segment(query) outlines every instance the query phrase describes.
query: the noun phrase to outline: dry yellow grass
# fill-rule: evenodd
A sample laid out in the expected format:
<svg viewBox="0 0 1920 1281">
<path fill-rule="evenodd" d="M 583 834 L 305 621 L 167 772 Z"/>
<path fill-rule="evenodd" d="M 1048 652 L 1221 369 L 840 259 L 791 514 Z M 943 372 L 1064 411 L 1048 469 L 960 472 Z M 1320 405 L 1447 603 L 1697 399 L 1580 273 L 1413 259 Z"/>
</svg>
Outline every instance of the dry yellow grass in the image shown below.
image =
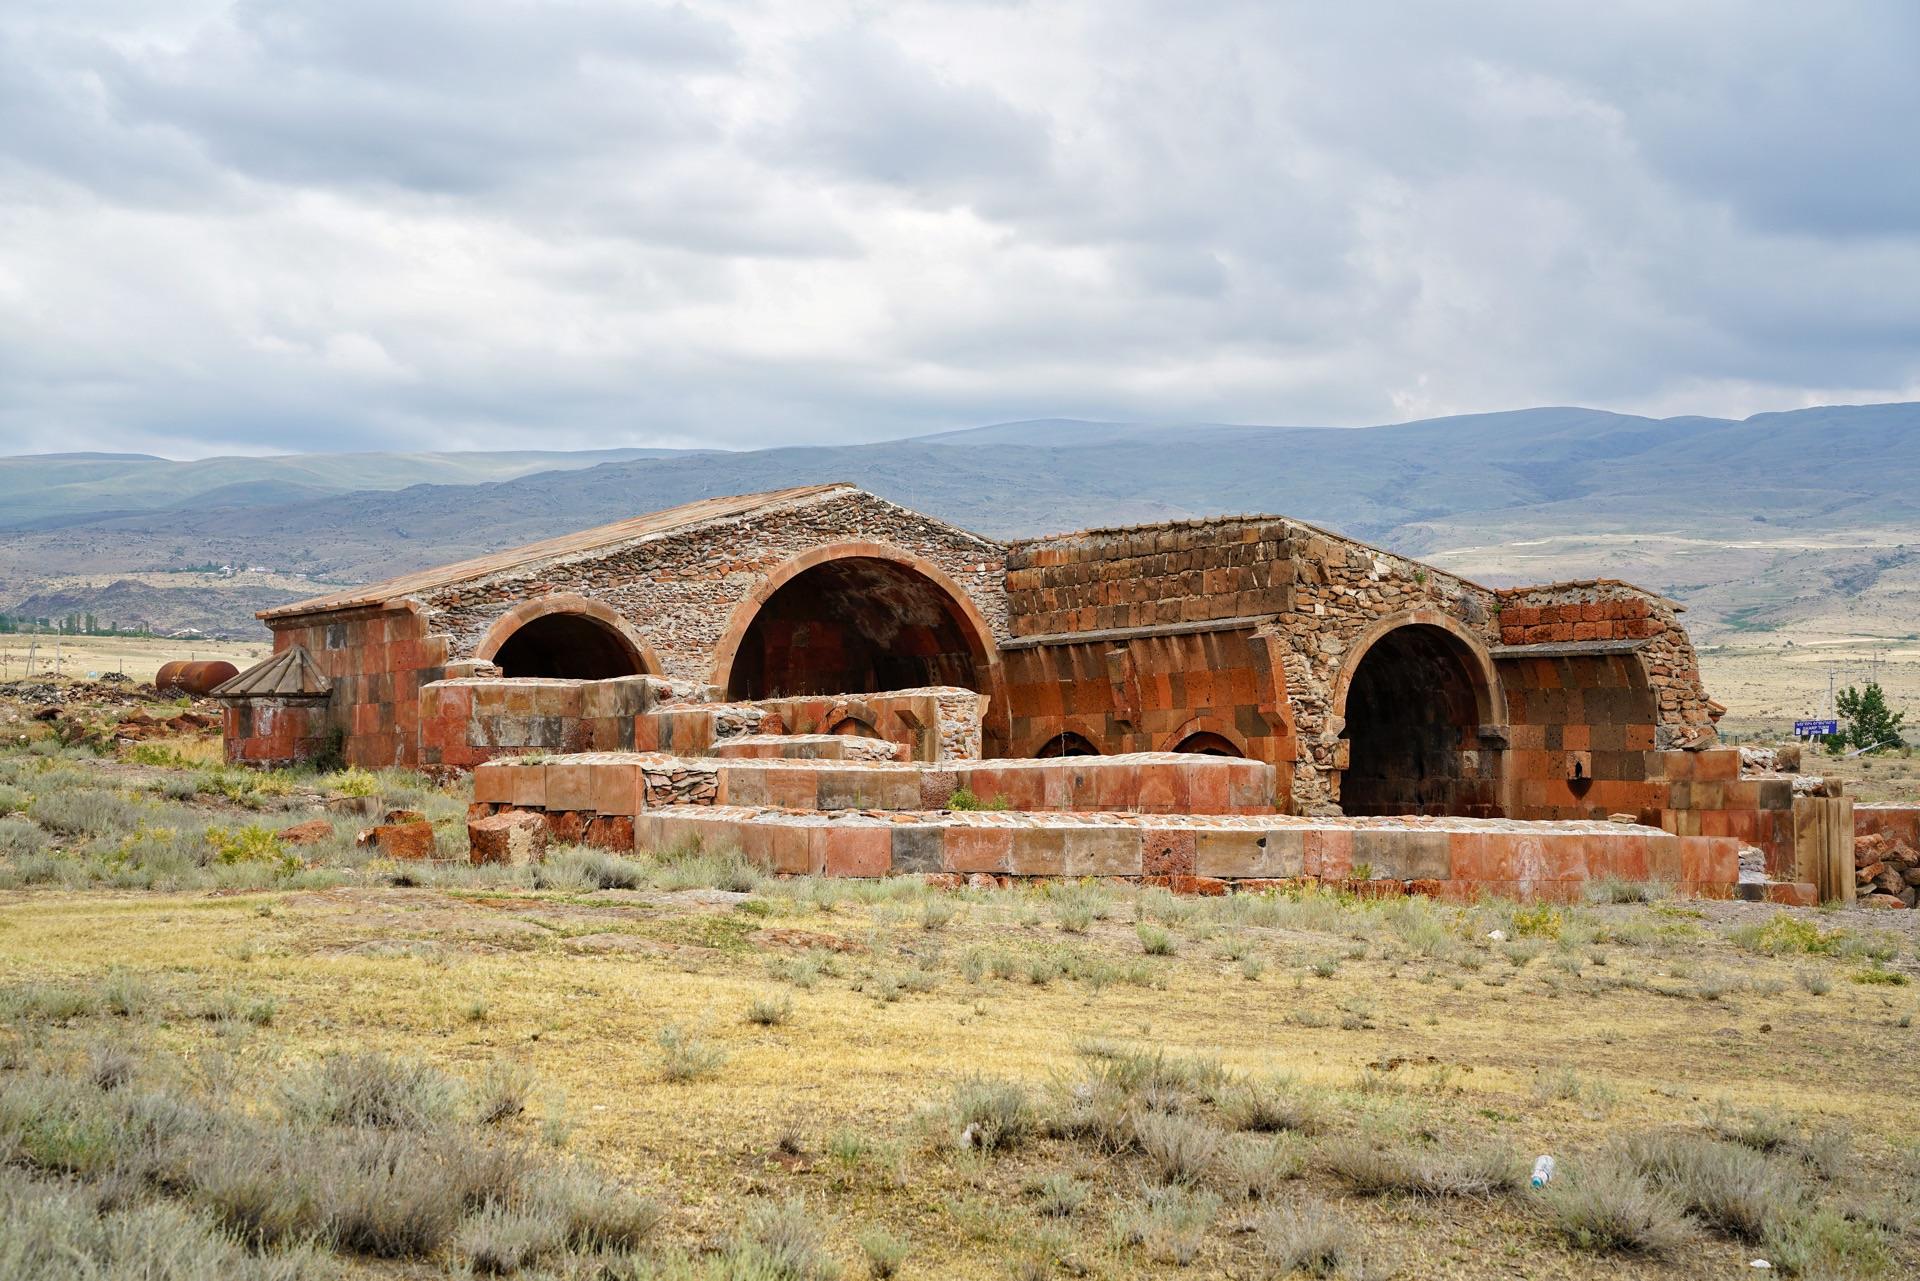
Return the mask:
<svg viewBox="0 0 1920 1281">
<path fill-rule="evenodd" d="M 271 648 L 269 638 L 245 642 L 198 639 L 29 635 L 0 635 L 0 681 L 28 679 L 28 660 L 32 658 L 32 679 L 37 681 L 57 675 L 72 679 L 85 679 L 93 675 L 118 672 L 137 682 L 151 682 L 161 665 L 174 660 L 225 660 L 242 669 L 266 656 Z"/>
<path fill-rule="evenodd" d="M 1059 1140 L 984 1159 L 958 1151 L 947 1128 L 921 1117 L 973 1073 L 1042 1084 L 1076 1067 L 1076 1040 L 1101 1038 L 1219 1060 L 1238 1073 L 1288 1072 L 1332 1102 L 1336 1126 L 1459 1142 L 1491 1136 L 1523 1158 L 1548 1150 L 1574 1162 L 1623 1130 L 1690 1125 L 1718 1099 L 1855 1128 L 1864 1195 L 1913 1175 L 1904 1124 L 1888 1130 L 1883 1100 L 1897 1095 L 1914 1047 L 1915 987 L 1850 983 L 1857 960 L 1756 955 L 1723 936 L 1727 921 L 1770 919 L 1773 910 L 1732 905 L 1607 907 L 1574 921 L 1564 939 L 1504 947 L 1478 936 L 1491 919 L 1440 911 L 1452 934 L 1418 936 L 1451 959 L 1426 957 L 1370 908 L 1333 914 L 1329 931 L 1176 923 L 1177 955 L 1143 961 L 1130 919 L 1097 921 L 1086 936 L 1065 934 L 1027 893 L 978 896 L 944 929 L 924 930 L 915 903 L 841 903 L 826 913 L 786 891 L 760 896 L 766 916 L 710 892 L 511 893 L 368 887 L 234 896 L 19 892 L 0 905 L 0 983 L 53 979 L 86 985 L 121 967 L 176 992 L 238 991 L 279 1002 L 271 1027 L 246 1030 L 170 1021 L 153 1036 L 176 1054 L 219 1043 L 263 1067 L 338 1049 L 386 1049 L 473 1078 L 502 1054 L 527 1063 L 537 1078 L 531 1113 L 561 1107 L 575 1124 L 569 1146 L 672 1203 L 671 1238 L 690 1248 L 725 1237 L 752 1198 L 804 1193 L 850 1265 L 859 1231 L 880 1222 L 915 1244 L 904 1276 L 1004 1277 L 1044 1230 L 1022 1185 L 1040 1174 L 1076 1168 L 1094 1183 L 1094 1199 L 1067 1224 L 1078 1265 L 1104 1276 L 1180 1274 L 1109 1241 L 1105 1216 L 1137 1187 L 1132 1165 Z M 1706 1235 L 1665 1263 L 1572 1253 L 1528 1210 L 1526 1194 L 1488 1200 L 1349 1199 L 1311 1166 L 1303 1186 L 1328 1194 L 1403 1277 L 1732 1275 L 1754 1250 Z M 1025 959 L 1070 950 L 1148 969 L 1154 986 L 1028 980 Z M 673 1023 L 725 1052 L 725 1063 L 703 1080 L 665 1080 L 655 1037 Z M 1251 1206 L 1228 1206 L 1187 1275 L 1245 1271 Z M 812 939 L 837 941 L 840 973 L 801 989 L 769 977 L 768 966 Z M 845 1171 L 822 1155 L 831 1135 L 848 1129 L 901 1150 Z M 878 1000 L 871 976 L 915 968 L 939 974 L 933 990 Z M 792 1019 L 771 1028 L 746 1021 L 749 1002 L 778 987 L 792 996 Z M 1005 952 L 1015 977 L 966 979 L 962 957 L 974 946 Z M 1900 974 L 1914 971 L 1912 934 L 1885 935 Z M 1830 975 L 1832 990 L 1815 997 L 1794 984 L 1806 968 Z M 1915 1239 L 1905 1237 L 1892 1276 L 1920 1267 Z M 1251 982 L 1228 950 L 1262 956 L 1268 968 Z M 810 1158 L 784 1162 L 775 1149 L 796 1134 Z M 1310 964 L 1364 949 L 1323 979 Z"/>
</svg>

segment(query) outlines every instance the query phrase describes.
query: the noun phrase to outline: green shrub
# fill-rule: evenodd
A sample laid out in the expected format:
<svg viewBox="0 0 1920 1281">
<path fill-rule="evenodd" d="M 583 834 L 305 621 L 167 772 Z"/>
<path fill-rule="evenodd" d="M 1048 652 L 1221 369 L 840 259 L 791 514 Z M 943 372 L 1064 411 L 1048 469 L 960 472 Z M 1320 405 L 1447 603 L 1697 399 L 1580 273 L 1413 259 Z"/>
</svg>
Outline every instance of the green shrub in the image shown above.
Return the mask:
<svg viewBox="0 0 1920 1281">
<path fill-rule="evenodd" d="M 1137 933 L 1142 949 L 1147 955 L 1168 956 L 1175 954 L 1177 947 L 1174 936 L 1167 930 L 1159 926 L 1142 922 L 1137 927 Z"/>
<path fill-rule="evenodd" d="M 1802 1209 L 1781 1213 L 1771 1222 L 1761 1245 L 1770 1261 L 1786 1275 L 1824 1281 L 1828 1278 L 1870 1278 L 1884 1275 L 1894 1261 L 1885 1233 L 1875 1225 L 1851 1219 L 1833 1209 Z"/>
<path fill-rule="evenodd" d="M 1696 1135 L 1654 1134 L 1629 1138 L 1623 1151 L 1635 1168 L 1667 1191 L 1705 1223 L 1739 1239 L 1752 1242 L 1761 1240 L 1782 1216 L 1793 1212 L 1806 1198 L 1806 1190 L 1796 1172 L 1749 1146 Z"/>
<path fill-rule="evenodd" d="M 1327 1119 L 1324 1105 L 1318 1100 L 1291 1093 L 1276 1082 L 1249 1081 L 1235 1086 L 1226 1093 L 1221 1102 L 1222 1119 L 1234 1129 L 1265 1133 L 1289 1131 L 1313 1135 L 1325 1128 Z"/>
<path fill-rule="evenodd" d="M 109 835 L 132 829 L 138 822 L 140 807 L 117 793 L 91 788 L 43 792 L 34 797 L 28 812 L 31 818 L 42 827 L 57 834 L 72 836 L 94 836 Z"/>
<path fill-rule="evenodd" d="M 792 999 L 784 993 L 770 993 L 756 997 L 750 1002 L 745 1016 L 749 1023 L 762 1026 L 775 1026 L 787 1023 L 791 1018 L 793 1007 Z"/>
<path fill-rule="evenodd" d="M 912 1251 L 910 1243 L 894 1235 L 883 1227 L 873 1227 L 860 1234 L 857 1242 L 868 1265 L 869 1274 L 877 1281 L 884 1281 L 897 1275 L 901 1266 Z"/>
<path fill-rule="evenodd" d="M 1543 1189 L 1542 1202 L 1550 1224 L 1576 1248 L 1591 1251 L 1661 1255 L 1673 1251 L 1687 1239 L 1689 1231 L 1682 1205 L 1669 1193 L 1651 1183 L 1623 1159 L 1602 1156 L 1569 1171 Z"/>
<path fill-rule="evenodd" d="M 1092 1190 L 1087 1183 L 1064 1172 L 1056 1172 L 1045 1176 L 1028 1186 L 1035 1199 L 1037 1212 L 1048 1217 L 1063 1218 L 1071 1216 L 1085 1204 Z"/>
<path fill-rule="evenodd" d="M 301 865 L 299 857 L 287 849 L 275 832 L 259 824 L 248 824 L 232 830 L 219 826 L 207 828 L 204 838 L 213 855 L 213 862 L 225 866 L 257 864 L 287 873 L 298 870 Z"/>
<path fill-rule="evenodd" d="M 1840 928 L 1824 930 L 1814 921 L 1780 911 L 1762 923 L 1746 923 L 1732 930 L 1729 936 L 1736 944 L 1749 950 L 1768 955 L 1806 954 L 1829 955 L 1838 953 L 1850 932 Z"/>
<path fill-rule="evenodd" d="M 667 1024 L 656 1035 L 656 1044 L 660 1052 L 662 1076 L 670 1082 L 686 1082 L 714 1075 L 724 1064 L 727 1057 L 725 1051 L 688 1032 L 678 1024 Z"/>
<path fill-rule="evenodd" d="M 1036 1110 L 1027 1087 L 1012 1081 L 976 1077 L 962 1082 L 955 1087 L 951 1103 L 951 1113 L 964 1143 L 985 1152 L 1016 1148 L 1029 1138 L 1037 1126 Z"/>
<path fill-rule="evenodd" d="M 452 1082 L 434 1068 L 377 1052 L 327 1054 L 320 1062 L 286 1078 L 280 1088 L 280 1103 L 287 1117 L 299 1124 L 373 1127 L 377 1129 L 428 1130 L 453 1118 L 459 1096 Z"/>
<path fill-rule="evenodd" d="M 1518 1188 L 1525 1177 L 1517 1157 L 1503 1147 L 1491 1143 L 1439 1151 L 1392 1145 L 1381 1145 L 1354 1138 L 1331 1144 L 1322 1156 L 1327 1169 L 1358 1195 L 1378 1195 L 1393 1192 L 1430 1196 L 1485 1196 Z"/>
<path fill-rule="evenodd" d="M 473 1115 L 481 1125 L 491 1125 L 523 1114 L 533 1081 L 532 1072 L 524 1065 L 501 1057 L 492 1062 L 473 1100 Z"/>
<path fill-rule="evenodd" d="M 1265 1213 L 1255 1222 L 1255 1231 L 1261 1247 L 1278 1275 L 1304 1274 L 1311 1277 L 1330 1278 L 1343 1273 L 1356 1254 L 1358 1237 L 1351 1225 L 1336 1216 L 1323 1202 L 1311 1201 Z"/>
<path fill-rule="evenodd" d="M 1164 1183 L 1190 1185 L 1200 1181 L 1210 1174 L 1219 1158 L 1224 1137 L 1221 1131 L 1204 1121 L 1175 1113 L 1147 1111 L 1137 1116 L 1134 1122 L 1135 1141 L 1155 1178 Z"/>
<path fill-rule="evenodd" d="M 29 856 L 38 855 L 45 851 L 51 842 L 47 834 L 38 824 L 24 817 L 9 815 L 0 818 L 0 858 L 16 860 Z"/>
<path fill-rule="evenodd" d="M 1212 1193 L 1174 1185 L 1147 1188 L 1139 1201 L 1121 1208 L 1114 1216 L 1113 1233 L 1120 1245 L 1141 1248 L 1150 1258 L 1186 1267 L 1198 1256 L 1207 1230 L 1218 1215 L 1221 1200 Z"/>
<path fill-rule="evenodd" d="M 804 1201 L 797 1198 L 777 1203 L 758 1203 L 750 1208 L 743 1229 L 728 1253 L 726 1277 L 752 1281 L 828 1281 L 838 1275 L 838 1268 L 826 1251 L 817 1218 Z"/>
<path fill-rule="evenodd" d="M 484 1276 L 503 1276 L 518 1273 L 560 1248 L 565 1238 L 560 1225 L 549 1216 L 494 1207 L 466 1221 L 460 1230 L 458 1244 L 474 1274 Z"/>
<path fill-rule="evenodd" d="M 551 854 L 533 870 L 535 888 L 569 890 L 643 889 L 649 881 L 648 869 L 640 863 L 593 847 L 570 847 Z"/>
</svg>

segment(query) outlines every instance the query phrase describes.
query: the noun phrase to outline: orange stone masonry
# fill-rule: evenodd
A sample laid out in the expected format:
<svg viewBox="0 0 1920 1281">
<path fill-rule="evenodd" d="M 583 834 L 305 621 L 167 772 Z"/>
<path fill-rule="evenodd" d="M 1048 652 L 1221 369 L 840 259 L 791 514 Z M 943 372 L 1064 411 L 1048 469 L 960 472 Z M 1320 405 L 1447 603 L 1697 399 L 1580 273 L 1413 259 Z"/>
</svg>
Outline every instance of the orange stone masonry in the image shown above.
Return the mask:
<svg viewBox="0 0 1920 1281">
<path fill-rule="evenodd" d="M 1674 840 L 1757 847 L 1767 876 L 1789 881 L 1799 864 L 1791 777 L 1743 774 L 1738 753 L 1718 746 L 1713 703 L 1673 601 L 1609 578 L 1497 590 L 1285 516 L 1227 517 L 996 542 L 841 484 L 704 501 L 264 612 L 278 655 L 309 656 L 313 688 L 302 698 L 233 697 L 225 720 L 229 760 L 281 765 L 337 751 L 348 763 L 474 774 L 478 805 L 546 813 L 553 838 L 631 848 L 675 804 L 753 810 L 724 829 L 711 814 L 686 821 L 753 840 L 795 824 L 762 813 L 843 813 L 848 788 L 873 788 L 886 826 L 941 833 L 941 854 L 902 857 L 862 824 L 834 865 L 867 870 L 1005 861 L 1005 841 L 1033 851 L 1101 842 L 1056 815 L 1099 810 L 1195 818 L 1193 840 L 1087 857 L 1117 875 L 1201 877 L 1199 848 L 1225 849 L 1237 824 L 1260 811 L 1327 823 L 1316 842 L 1387 841 L 1377 865 L 1410 868 L 1404 882 L 1557 884 L 1637 866 L 1634 843 L 1661 832 L 1654 878 L 1685 886 L 1731 883 L 1673 863 Z M 938 815 L 961 788 L 1034 821 Z M 1536 821 L 1550 863 L 1521 877 L 1523 831 L 1470 823 Z M 1251 853 L 1225 881 L 1271 880 L 1250 869 L 1288 864 Z M 1258 767 L 1258 800 L 1234 781 Z M 1480 856 L 1473 841 L 1497 835 L 1500 854 Z"/>
</svg>

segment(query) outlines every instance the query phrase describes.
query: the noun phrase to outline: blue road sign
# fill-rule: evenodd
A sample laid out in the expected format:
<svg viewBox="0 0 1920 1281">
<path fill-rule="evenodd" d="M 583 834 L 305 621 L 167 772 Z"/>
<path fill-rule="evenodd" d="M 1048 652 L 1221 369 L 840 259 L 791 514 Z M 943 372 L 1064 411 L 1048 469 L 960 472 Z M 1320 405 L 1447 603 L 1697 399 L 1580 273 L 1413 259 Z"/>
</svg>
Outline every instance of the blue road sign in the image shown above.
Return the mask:
<svg viewBox="0 0 1920 1281">
<path fill-rule="evenodd" d="M 1796 720 L 1793 731 L 1796 737 L 1807 737 L 1839 734 L 1839 726 L 1837 720 Z"/>
</svg>

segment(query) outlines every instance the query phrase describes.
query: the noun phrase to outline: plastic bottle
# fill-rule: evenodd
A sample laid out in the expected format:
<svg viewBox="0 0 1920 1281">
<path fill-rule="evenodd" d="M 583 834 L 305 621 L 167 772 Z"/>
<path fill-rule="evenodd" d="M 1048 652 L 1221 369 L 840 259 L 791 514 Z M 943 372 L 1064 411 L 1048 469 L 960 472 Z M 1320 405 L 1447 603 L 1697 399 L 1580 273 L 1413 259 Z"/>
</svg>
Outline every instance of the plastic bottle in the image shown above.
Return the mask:
<svg viewBox="0 0 1920 1281">
<path fill-rule="evenodd" d="M 1532 1188 L 1540 1188 L 1547 1184 L 1553 1176 L 1555 1168 L 1555 1161 L 1552 1155 L 1540 1155 L 1534 1164 L 1530 1181 Z"/>
</svg>

